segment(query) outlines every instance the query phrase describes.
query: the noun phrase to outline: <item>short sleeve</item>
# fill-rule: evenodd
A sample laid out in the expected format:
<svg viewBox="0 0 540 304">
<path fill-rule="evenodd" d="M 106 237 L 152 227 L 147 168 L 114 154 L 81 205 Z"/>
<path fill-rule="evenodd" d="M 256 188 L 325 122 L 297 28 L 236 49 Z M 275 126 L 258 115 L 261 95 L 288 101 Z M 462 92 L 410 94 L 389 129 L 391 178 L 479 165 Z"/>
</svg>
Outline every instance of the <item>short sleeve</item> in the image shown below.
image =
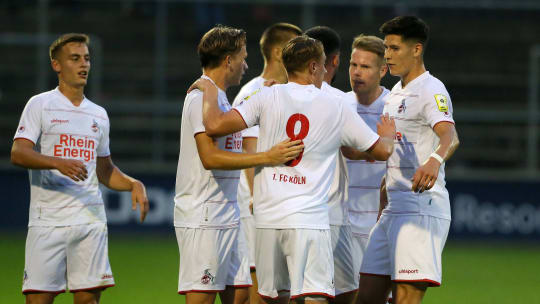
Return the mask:
<svg viewBox="0 0 540 304">
<path fill-rule="evenodd" d="M 454 123 L 453 116 L 453 109 L 451 99 L 448 93 L 442 84 L 437 86 L 426 89 L 422 97 L 424 104 L 422 114 L 425 120 L 432 128 L 439 122 L 445 121 L 449 122 Z"/>
<path fill-rule="evenodd" d="M 192 126 L 193 134 L 194 135 L 205 132 L 205 128 L 203 124 L 203 117 L 202 113 L 203 103 L 203 95 L 201 91 L 196 90 L 191 92 L 187 98 L 189 102 L 185 103 L 188 108 L 185 113 L 187 114 L 187 118 L 191 126 Z"/>
<path fill-rule="evenodd" d="M 21 116 L 20 121 L 15 134 L 14 139 L 20 138 L 24 138 L 29 140 L 36 144 L 41 134 L 42 112 L 42 105 L 39 98 L 32 97 L 28 102 L 25 107 Z"/>
<path fill-rule="evenodd" d="M 269 88 L 262 88 L 257 90 L 245 98 L 234 108 L 242 117 L 248 128 L 252 127 L 259 124 L 260 115 L 263 113 L 264 109 L 265 102 L 264 101 L 265 97 L 271 89 Z M 243 137 L 249 137 L 245 136 L 242 132 Z"/>
<path fill-rule="evenodd" d="M 356 113 L 348 106 L 342 106 L 342 117 L 343 125 L 342 130 L 341 145 L 346 146 L 353 147 L 361 151 L 366 151 L 374 145 L 379 139 L 379 135 L 372 131 L 367 124 L 363 121 L 361 117 Z"/>
<path fill-rule="evenodd" d="M 97 156 L 100 157 L 106 157 L 110 155 L 110 150 L 109 146 L 110 142 L 109 136 L 110 130 L 110 122 L 107 114 L 105 111 L 105 116 L 106 120 L 102 123 L 104 125 L 100 126 L 102 130 L 101 135 L 97 149 Z"/>
</svg>

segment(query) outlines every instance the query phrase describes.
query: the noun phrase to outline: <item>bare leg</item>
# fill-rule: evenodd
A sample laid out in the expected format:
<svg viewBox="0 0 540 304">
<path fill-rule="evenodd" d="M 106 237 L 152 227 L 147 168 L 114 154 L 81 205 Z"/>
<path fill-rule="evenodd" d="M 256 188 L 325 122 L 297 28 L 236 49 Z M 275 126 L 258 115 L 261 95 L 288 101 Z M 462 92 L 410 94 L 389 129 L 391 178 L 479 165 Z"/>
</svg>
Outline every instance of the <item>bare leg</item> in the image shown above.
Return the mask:
<svg viewBox="0 0 540 304">
<path fill-rule="evenodd" d="M 363 275 L 360 276 L 359 291 L 356 304 L 384 304 L 387 302 L 388 296 L 392 286 L 390 276 Z"/>
<path fill-rule="evenodd" d="M 261 302 L 260 297 L 257 291 L 258 289 L 258 282 L 256 276 L 256 272 L 254 271 L 251 272 L 252 284 L 253 284 L 252 287 L 249 287 L 249 304 L 260 304 Z"/>
<path fill-rule="evenodd" d="M 219 293 L 221 301 L 224 304 L 245 304 L 249 299 L 249 292 L 248 287 L 237 288 L 229 286 L 225 288 L 225 290 Z"/>
<path fill-rule="evenodd" d="M 293 304 L 325 304 L 329 303 L 328 300 L 328 298 L 321 298 L 321 300 L 306 300 L 305 297 L 300 297 L 290 301 Z"/>
<path fill-rule="evenodd" d="M 412 282 L 410 283 L 393 283 L 393 303 L 398 304 L 420 304 L 424 296 L 428 286 L 428 283 L 422 282 Z"/>
<path fill-rule="evenodd" d="M 97 289 L 95 290 L 83 291 L 79 291 L 74 293 L 74 304 L 99 304 L 100 297 L 101 295 L 102 289 Z"/>
<path fill-rule="evenodd" d="M 188 292 L 186 295 L 186 304 L 213 304 L 215 300 L 217 292 Z"/>
<path fill-rule="evenodd" d="M 26 304 L 52 304 L 57 294 L 53 293 L 27 293 L 26 296 Z"/>
<path fill-rule="evenodd" d="M 328 299 L 328 303 L 335 304 L 354 304 L 358 290 L 348 292 L 337 295 L 336 295 L 334 299 Z"/>
</svg>

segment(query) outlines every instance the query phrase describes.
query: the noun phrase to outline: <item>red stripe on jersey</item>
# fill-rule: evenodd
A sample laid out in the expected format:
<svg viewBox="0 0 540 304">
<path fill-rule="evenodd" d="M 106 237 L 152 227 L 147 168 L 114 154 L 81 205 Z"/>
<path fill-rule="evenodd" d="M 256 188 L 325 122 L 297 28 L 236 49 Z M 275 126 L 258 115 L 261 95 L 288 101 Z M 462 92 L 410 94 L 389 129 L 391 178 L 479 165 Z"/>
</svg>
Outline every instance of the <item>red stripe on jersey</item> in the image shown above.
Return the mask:
<svg viewBox="0 0 540 304">
<path fill-rule="evenodd" d="M 70 135 L 82 137 L 86 137 L 90 138 L 99 139 L 99 137 L 95 136 L 93 136 L 85 134 L 66 133 L 42 133 L 42 135 Z"/>
<path fill-rule="evenodd" d="M 69 110 L 59 109 L 49 108 L 45 108 L 44 111 L 49 111 L 54 112 L 52 111 L 63 112 L 68 112 L 81 114 L 90 116 L 102 119 L 103 120 L 107 120 L 107 118 L 103 116 L 98 115 L 91 113 L 78 110 Z"/>
<path fill-rule="evenodd" d="M 244 123 L 245 125 L 245 129 L 249 128 L 248 127 L 248 126 L 243 117 L 239 111 L 237 109 L 233 108 L 232 110 L 236 112 L 240 117 Z"/>
</svg>

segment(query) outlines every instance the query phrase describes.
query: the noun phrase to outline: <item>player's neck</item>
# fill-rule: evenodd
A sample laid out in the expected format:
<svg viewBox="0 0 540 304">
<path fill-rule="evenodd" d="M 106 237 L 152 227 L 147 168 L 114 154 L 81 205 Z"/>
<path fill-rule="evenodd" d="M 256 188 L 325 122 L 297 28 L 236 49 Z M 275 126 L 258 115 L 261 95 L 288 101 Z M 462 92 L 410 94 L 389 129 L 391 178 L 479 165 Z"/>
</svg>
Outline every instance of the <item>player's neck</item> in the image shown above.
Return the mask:
<svg viewBox="0 0 540 304">
<path fill-rule="evenodd" d="M 327 71 L 327 73 L 325 73 L 324 80 L 327 84 L 331 85 L 336 72 L 336 69 L 328 67 L 326 67 Z"/>
<path fill-rule="evenodd" d="M 297 73 L 290 74 L 289 77 L 288 76 L 289 82 L 293 82 L 302 85 L 309 85 L 313 84 L 313 83 L 312 79 L 308 73 Z"/>
<path fill-rule="evenodd" d="M 402 89 L 403 88 L 404 88 L 412 81 L 427 71 L 426 70 L 424 65 L 422 61 L 421 63 L 416 64 L 407 74 L 401 76 Z"/>
<path fill-rule="evenodd" d="M 283 83 L 281 84 L 287 83 L 288 79 L 287 78 L 287 73 L 284 67 L 281 63 L 272 61 L 272 62 L 267 63 L 266 61 L 262 74 L 260 76 L 266 80 L 275 80 L 279 83 Z"/>
<path fill-rule="evenodd" d="M 59 81 L 59 90 L 74 106 L 78 106 L 81 104 L 84 99 L 84 86 L 80 86 L 76 87 L 70 86 L 64 82 L 63 81 Z"/>
<path fill-rule="evenodd" d="M 207 70 L 207 69 L 203 70 L 203 74 L 212 79 L 218 88 L 224 91 L 226 91 L 228 87 L 226 80 L 226 74 L 222 69 L 218 68 L 214 69 Z"/>
<path fill-rule="evenodd" d="M 382 94 L 383 90 L 380 86 L 377 86 L 376 89 L 372 90 L 366 94 L 358 95 L 357 93 L 356 95 L 358 103 L 359 103 L 365 106 L 370 106 L 374 101 L 378 99 L 378 97 Z"/>
</svg>

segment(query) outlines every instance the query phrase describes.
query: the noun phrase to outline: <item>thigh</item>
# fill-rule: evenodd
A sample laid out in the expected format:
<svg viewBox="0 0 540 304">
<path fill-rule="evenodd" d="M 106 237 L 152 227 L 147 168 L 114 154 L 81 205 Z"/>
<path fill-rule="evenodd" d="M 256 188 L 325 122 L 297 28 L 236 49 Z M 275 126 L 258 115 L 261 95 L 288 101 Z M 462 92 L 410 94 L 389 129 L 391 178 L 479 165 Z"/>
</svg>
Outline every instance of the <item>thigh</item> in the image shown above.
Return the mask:
<svg viewBox="0 0 540 304">
<path fill-rule="evenodd" d="M 229 264 L 233 247 L 229 244 L 234 244 L 238 236 L 238 228 L 218 229 L 180 228 L 175 228 L 180 254 L 178 293 L 183 294 L 194 291 L 210 291 L 215 292 L 224 290 L 226 286 L 229 275 Z"/>
<path fill-rule="evenodd" d="M 358 289 L 359 270 L 355 261 L 355 255 L 356 253 L 350 226 L 345 225 L 343 226 L 339 226 L 331 225 L 331 234 L 334 265 L 334 274 L 335 294 L 336 296 L 341 294 L 348 293 L 357 289 Z"/>
<path fill-rule="evenodd" d="M 66 286 L 66 242 L 67 234 L 66 227 L 29 227 L 26 241 L 25 258 L 25 265 L 23 281 L 23 293 L 47 293 L 56 294 L 65 292 Z"/>
<path fill-rule="evenodd" d="M 108 233 L 106 223 L 92 223 L 94 224 L 69 226 L 69 238 L 67 254 L 67 270 L 68 286 L 71 292 L 99 290 L 114 286 L 114 280 L 108 257 Z"/>
<path fill-rule="evenodd" d="M 258 293 L 268 301 L 277 300 L 280 292 L 286 291 L 290 291 L 290 283 L 289 272 L 287 268 L 287 261 L 281 243 L 283 231 L 284 230 L 256 228 L 256 246 L 255 263 L 258 265 L 256 273 L 258 284 Z"/>
<path fill-rule="evenodd" d="M 424 282 L 429 284 L 429 286 L 440 286 L 442 278 L 442 268 L 441 261 L 442 251 L 449 231 L 450 221 L 425 215 L 412 215 L 408 216 L 396 216 L 389 230 L 392 245 L 391 252 L 393 256 L 394 264 L 392 278 L 397 283 L 401 282 L 418 283 Z"/>
<path fill-rule="evenodd" d="M 327 297 L 334 297 L 334 267 L 331 241 L 330 230 L 305 229 L 288 229 L 283 232 L 287 234 L 283 242 L 284 252 L 287 257 L 287 263 L 290 275 L 291 285 L 291 299 L 313 294 L 321 295 Z"/>
</svg>

